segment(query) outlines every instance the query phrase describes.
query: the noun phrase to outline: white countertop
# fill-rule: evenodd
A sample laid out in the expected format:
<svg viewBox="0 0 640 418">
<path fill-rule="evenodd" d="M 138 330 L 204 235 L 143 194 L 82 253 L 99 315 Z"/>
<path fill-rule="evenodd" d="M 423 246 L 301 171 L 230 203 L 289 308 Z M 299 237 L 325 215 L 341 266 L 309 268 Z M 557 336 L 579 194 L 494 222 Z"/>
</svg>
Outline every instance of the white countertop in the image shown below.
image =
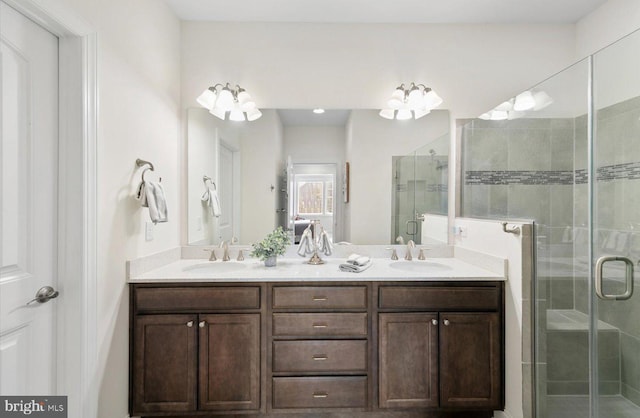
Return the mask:
<svg viewBox="0 0 640 418">
<path fill-rule="evenodd" d="M 262 261 L 248 258 L 244 261 L 219 261 L 211 262 L 204 259 L 182 259 L 129 278 L 128 283 L 210 282 L 300 282 L 323 281 L 329 282 L 350 281 L 504 281 L 505 277 L 456 258 L 432 258 L 425 261 L 414 260 L 410 261 L 401 260 L 395 261 L 386 258 L 373 258 L 371 267 L 360 273 L 341 272 L 338 265 L 345 262 L 345 258 L 326 257 L 322 265 L 306 265 L 307 258 L 279 258 L 276 267 L 265 267 Z"/>
</svg>

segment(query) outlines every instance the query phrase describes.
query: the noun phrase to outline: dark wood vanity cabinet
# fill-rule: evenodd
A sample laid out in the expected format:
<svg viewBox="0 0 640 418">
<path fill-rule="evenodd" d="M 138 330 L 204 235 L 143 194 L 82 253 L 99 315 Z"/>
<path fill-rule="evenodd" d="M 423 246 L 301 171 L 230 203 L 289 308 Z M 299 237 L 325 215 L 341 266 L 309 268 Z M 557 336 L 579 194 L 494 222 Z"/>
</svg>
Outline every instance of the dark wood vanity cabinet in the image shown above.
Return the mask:
<svg viewBox="0 0 640 418">
<path fill-rule="evenodd" d="M 504 299 L 502 282 L 417 282 L 271 283 L 167 285 L 131 284 L 130 416 L 205 416 L 243 414 L 268 417 L 285 413 L 309 414 L 324 413 L 342 417 L 356 411 L 377 417 L 393 412 L 395 418 L 421 411 L 429 417 L 460 416 L 489 417 L 504 406 Z"/>
<path fill-rule="evenodd" d="M 210 411 L 260 411 L 261 349 L 260 287 L 157 287 L 133 286 L 131 290 L 132 324 L 131 374 L 130 379 L 131 390 L 130 409 L 133 416 L 165 415 L 169 413 L 190 413 Z"/>
<path fill-rule="evenodd" d="M 379 355 L 379 408 L 430 408 L 484 410 L 498 410 L 504 408 L 504 370 L 503 299 L 501 282 L 486 285 L 475 285 L 463 284 L 458 286 L 437 284 L 402 286 L 379 286 L 379 304 L 380 310 L 378 323 Z"/>
</svg>

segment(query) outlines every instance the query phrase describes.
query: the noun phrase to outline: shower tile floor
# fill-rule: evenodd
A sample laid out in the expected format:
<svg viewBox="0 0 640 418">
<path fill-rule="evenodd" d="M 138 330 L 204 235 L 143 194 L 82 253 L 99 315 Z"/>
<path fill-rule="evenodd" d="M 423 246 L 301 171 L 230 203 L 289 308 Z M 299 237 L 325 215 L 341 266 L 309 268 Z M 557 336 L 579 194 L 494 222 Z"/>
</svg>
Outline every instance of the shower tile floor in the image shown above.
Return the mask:
<svg viewBox="0 0 640 418">
<path fill-rule="evenodd" d="M 546 418 L 589 418 L 589 398 L 586 396 L 547 396 L 547 413 Z M 627 399 L 619 395 L 617 396 L 605 396 L 600 398 L 600 418 L 636 418 L 640 417 L 640 407 Z"/>
</svg>

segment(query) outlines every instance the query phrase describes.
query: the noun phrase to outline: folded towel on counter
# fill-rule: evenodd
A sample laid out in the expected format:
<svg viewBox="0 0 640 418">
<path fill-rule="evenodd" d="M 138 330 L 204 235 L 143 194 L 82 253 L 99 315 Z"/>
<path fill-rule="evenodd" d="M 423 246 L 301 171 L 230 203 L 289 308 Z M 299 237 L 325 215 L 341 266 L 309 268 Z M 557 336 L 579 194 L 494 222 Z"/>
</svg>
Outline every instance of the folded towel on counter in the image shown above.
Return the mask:
<svg viewBox="0 0 640 418">
<path fill-rule="evenodd" d="M 210 212 L 213 217 L 221 217 L 221 208 L 218 195 L 216 189 L 206 185 L 206 192 L 202 195 L 201 199 L 204 204 L 208 206 Z"/>
<path fill-rule="evenodd" d="M 372 263 L 371 261 L 370 261 L 363 265 L 357 265 L 349 262 L 340 264 L 339 266 L 339 270 L 344 272 L 359 273 L 364 271 L 371 267 Z"/>
<path fill-rule="evenodd" d="M 168 220 L 166 200 L 163 188 L 160 182 L 144 181 L 138 186 L 136 197 L 140 202 L 142 207 L 148 207 L 151 221 L 155 224 L 161 222 L 167 222 Z"/>
<path fill-rule="evenodd" d="M 371 261 L 370 257 L 358 254 L 353 253 L 347 257 L 346 263 L 358 266 L 363 266 L 370 262 Z"/>
</svg>

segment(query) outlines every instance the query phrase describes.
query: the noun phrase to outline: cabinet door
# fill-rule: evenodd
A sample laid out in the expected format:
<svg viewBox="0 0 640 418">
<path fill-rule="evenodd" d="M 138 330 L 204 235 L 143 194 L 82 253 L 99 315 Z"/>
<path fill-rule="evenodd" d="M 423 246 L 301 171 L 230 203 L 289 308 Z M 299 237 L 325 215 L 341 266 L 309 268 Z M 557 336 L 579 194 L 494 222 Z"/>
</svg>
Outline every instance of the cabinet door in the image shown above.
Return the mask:
<svg viewBox="0 0 640 418">
<path fill-rule="evenodd" d="M 379 315 L 379 408 L 395 408 L 438 407 L 438 316 L 434 313 L 388 313 Z"/>
<path fill-rule="evenodd" d="M 260 403 L 260 314 L 213 314 L 211 315 L 200 315 L 199 322 L 200 337 L 199 406 L 200 410 L 259 410 Z"/>
<path fill-rule="evenodd" d="M 193 315 L 142 315 L 134 318 L 134 354 L 132 363 L 133 413 L 149 412 L 190 411 L 196 410 L 197 335 L 196 331 L 197 317 Z"/>
<path fill-rule="evenodd" d="M 440 332 L 440 353 L 441 407 L 461 407 L 491 409 L 500 409 L 502 405 L 502 371 L 500 325 L 498 313 L 441 313 Z"/>
</svg>

